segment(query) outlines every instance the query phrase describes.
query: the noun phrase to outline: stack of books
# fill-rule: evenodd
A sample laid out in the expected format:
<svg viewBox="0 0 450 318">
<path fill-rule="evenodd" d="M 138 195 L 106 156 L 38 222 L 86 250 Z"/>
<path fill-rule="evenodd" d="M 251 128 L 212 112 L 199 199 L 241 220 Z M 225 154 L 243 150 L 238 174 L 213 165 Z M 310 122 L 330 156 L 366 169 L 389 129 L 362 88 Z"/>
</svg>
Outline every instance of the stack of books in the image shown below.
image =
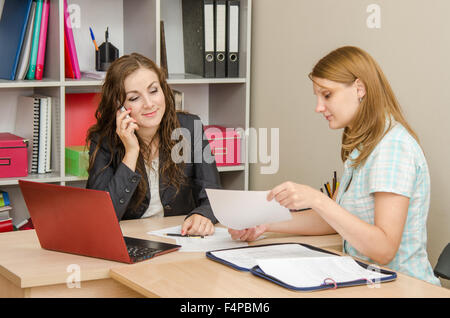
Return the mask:
<svg viewBox="0 0 450 318">
<path fill-rule="evenodd" d="M 10 212 L 12 209 L 10 202 L 8 193 L 3 191 L 0 191 L 0 232 L 6 232 L 13 231 L 14 228 L 12 223 L 12 219 L 10 216 Z"/>
<path fill-rule="evenodd" d="M 0 43 L 8 43 L 0 47 L 0 78 L 10 80 L 40 80 L 43 78 L 47 37 L 47 31 L 50 7 L 50 0 L 5 0 L 3 8 L 2 18 L 0 21 Z"/>
</svg>

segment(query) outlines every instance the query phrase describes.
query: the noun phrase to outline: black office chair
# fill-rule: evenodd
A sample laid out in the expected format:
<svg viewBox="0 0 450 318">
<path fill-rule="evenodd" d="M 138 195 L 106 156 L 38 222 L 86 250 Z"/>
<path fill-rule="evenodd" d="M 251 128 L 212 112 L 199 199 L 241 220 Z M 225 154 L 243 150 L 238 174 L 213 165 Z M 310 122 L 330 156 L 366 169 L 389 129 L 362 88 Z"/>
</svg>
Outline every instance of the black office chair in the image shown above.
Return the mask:
<svg viewBox="0 0 450 318">
<path fill-rule="evenodd" d="M 450 280 L 450 242 L 444 249 L 439 258 L 434 270 L 434 273 L 436 277 L 440 277 L 445 279 Z"/>
</svg>

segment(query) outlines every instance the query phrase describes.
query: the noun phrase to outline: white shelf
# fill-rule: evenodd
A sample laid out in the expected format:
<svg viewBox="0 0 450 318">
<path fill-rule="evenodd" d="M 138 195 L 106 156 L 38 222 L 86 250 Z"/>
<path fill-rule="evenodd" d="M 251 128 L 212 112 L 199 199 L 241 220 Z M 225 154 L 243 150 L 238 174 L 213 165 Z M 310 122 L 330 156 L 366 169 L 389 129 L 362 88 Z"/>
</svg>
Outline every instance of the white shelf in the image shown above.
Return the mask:
<svg viewBox="0 0 450 318">
<path fill-rule="evenodd" d="M 0 186 L 15 185 L 17 185 L 19 179 L 24 180 L 37 182 L 52 183 L 56 183 L 61 182 L 61 177 L 59 173 L 48 173 L 44 174 L 31 174 L 26 177 L 14 178 L 0 178 Z"/>
<path fill-rule="evenodd" d="M 0 88 L 25 88 L 46 87 L 59 87 L 61 84 L 61 82 L 57 80 L 52 79 L 34 80 L 21 80 L 13 81 L 0 79 Z"/>
<path fill-rule="evenodd" d="M 76 79 L 67 79 L 67 78 L 63 81 L 62 85 L 66 86 L 67 87 L 71 87 L 90 86 L 102 86 L 103 84 L 103 80 L 99 80 L 86 78 Z"/>
<path fill-rule="evenodd" d="M 67 176 L 63 177 L 62 181 L 65 182 L 72 182 L 81 181 L 85 181 L 89 178 L 85 177 L 81 177 L 69 175 L 65 175 Z"/>
<path fill-rule="evenodd" d="M 246 83 L 246 78 L 204 78 L 196 75 L 188 74 L 169 74 L 169 78 L 166 80 L 170 84 L 181 84 L 179 85 L 188 84 L 220 84 L 241 83 Z"/>
<path fill-rule="evenodd" d="M 231 172 L 238 171 L 244 171 L 245 169 L 245 165 L 241 164 L 242 165 L 230 166 L 219 166 L 218 169 L 219 173 Z M 66 177 L 60 178 L 62 179 L 59 181 L 65 182 L 87 181 L 87 177 L 81 177 L 69 175 L 64 176 Z M 49 181 L 47 182 L 51 182 L 53 181 Z"/>
<path fill-rule="evenodd" d="M 194 75 L 180 74 L 170 74 L 167 82 L 171 85 L 186 85 L 193 84 L 191 85 L 206 84 L 227 84 L 246 83 L 246 78 L 208 78 L 198 77 Z M 67 87 L 95 86 L 103 86 L 103 80 L 98 80 L 86 78 L 82 78 L 80 79 L 66 79 L 60 84 Z M 32 85 L 28 87 L 34 87 Z"/>
<path fill-rule="evenodd" d="M 242 165 L 230 166 L 219 166 L 218 169 L 219 172 L 227 172 L 240 171 L 244 171 L 245 169 L 245 165 L 241 164 Z"/>
</svg>

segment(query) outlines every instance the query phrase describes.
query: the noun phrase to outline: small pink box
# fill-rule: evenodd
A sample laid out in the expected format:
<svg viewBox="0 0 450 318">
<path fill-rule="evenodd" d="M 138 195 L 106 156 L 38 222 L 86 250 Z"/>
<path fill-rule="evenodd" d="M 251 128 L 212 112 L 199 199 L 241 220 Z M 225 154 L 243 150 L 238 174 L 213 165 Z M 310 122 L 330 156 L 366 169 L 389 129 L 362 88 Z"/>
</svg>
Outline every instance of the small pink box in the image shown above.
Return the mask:
<svg viewBox="0 0 450 318">
<path fill-rule="evenodd" d="M 211 151 L 215 158 L 217 166 L 226 166 L 241 165 L 241 135 L 233 128 L 228 128 L 220 126 L 214 125 L 210 125 L 208 126 L 204 126 L 206 136 L 210 144 Z"/>
<path fill-rule="evenodd" d="M 28 146 L 27 142 L 24 138 L 8 133 L 0 133 L 0 178 L 11 177 L 23 177 L 28 175 L 27 147 Z"/>
</svg>

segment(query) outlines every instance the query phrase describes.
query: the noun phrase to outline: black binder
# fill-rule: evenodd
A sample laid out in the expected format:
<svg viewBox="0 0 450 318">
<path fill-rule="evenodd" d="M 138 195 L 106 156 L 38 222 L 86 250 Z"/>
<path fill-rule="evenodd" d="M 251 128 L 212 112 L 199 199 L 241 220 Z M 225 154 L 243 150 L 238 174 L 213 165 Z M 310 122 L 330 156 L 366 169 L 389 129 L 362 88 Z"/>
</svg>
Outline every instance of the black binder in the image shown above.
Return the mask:
<svg viewBox="0 0 450 318">
<path fill-rule="evenodd" d="M 240 271 L 246 271 L 251 273 L 256 276 L 260 277 L 286 288 L 297 291 L 304 291 L 304 292 L 328 289 L 333 289 L 341 287 L 347 287 L 351 286 L 364 285 L 368 283 L 368 280 L 363 278 L 357 280 L 340 282 L 340 281 L 335 282 L 328 279 L 324 279 L 323 283 L 317 286 L 309 287 L 289 285 L 275 277 L 268 275 L 258 266 L 254 266 L 250 268 L 242 267 L 214 255 L 215 252 L 236 250 L 241 249 L 249 249 L 261 247 L 288 245 L 290 244 L 295 245 L 299 245 L 311 250 L 328 254 L 335 256 L 339 256 L 339 255 L 307 244 L 295 243 L 282 243 L 278 244 L 270 244 L 249 246 L 247 247 L 218 250 L 206 252 L 206 257 L 212 260 L 233 268 Z M 395 280 L 397 276 L 396 272 L 380 269 L 378 273 L 386 275 L 385 277 L 376 280 L 376 282 L 387 282 Z M 369 265 L 356 260 L 354 261 L 364 269 L 368 269 Z M 373 279 L 370 283 L 376 283 Z"/>
<path fill-rule="evenodd" d="M 204 77 L 215 77 L 215 58 L 214 29 L 214 0 L 182 0 L 183 37 L 184 50 L 185 70 L 186 73 L 198 75 Z"/>
<path fill-rule="evenodd" d="M 240 0 L 228 0 L 227 3 L 227 77 L 239 77 L 239 52 L 240 30 Z"/>
<path fill-rule="evenodd" d="M 226 15 L 227 4 L 226 0 L 215 0 L 215 41 L 216 45 L 215 56 L 215 77 L 220 78 L 226 77 L 226 28 L 227 24 Z"/>
</svg>

